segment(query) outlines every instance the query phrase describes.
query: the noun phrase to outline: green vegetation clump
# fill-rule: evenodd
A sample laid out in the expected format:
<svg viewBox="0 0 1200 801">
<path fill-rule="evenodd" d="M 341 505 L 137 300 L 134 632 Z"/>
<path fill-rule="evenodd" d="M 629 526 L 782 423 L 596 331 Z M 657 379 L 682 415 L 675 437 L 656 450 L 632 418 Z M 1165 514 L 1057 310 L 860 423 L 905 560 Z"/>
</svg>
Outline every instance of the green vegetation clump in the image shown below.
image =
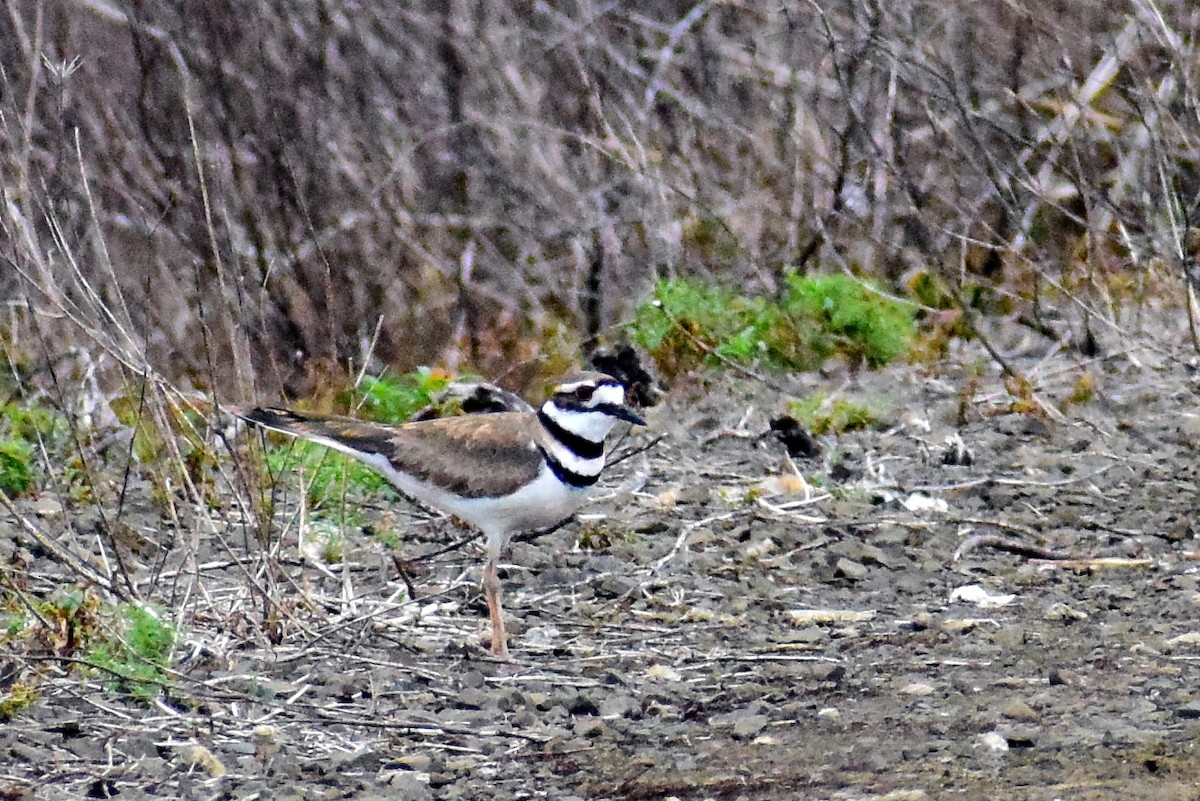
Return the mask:
<svg viewBox="0 0 1200 801">
<path fill-rule="evenodd" d="M 123 629 L 119 636 L 105 637 L 94 642 L 87 659 L 110 674 L 109 689 L 127 691 L 140 700 L 151 700 L 168 681 L 167 669 L 176 640 L 177 634 L 173 626 L 152 609 L 138 604 L 127 604 L 122 607 Z"/>
<path fill-rule="evenodd" d="M 388 527 L 379 528 L 372 526 L 365 528 L 365 533 L 374 538 L 384 550 L 390 552 L 397 551 L 403 546 L 403 541 L 399 534 L 394 528 Z"/>
<path fill-rule="evenodd" d="M 13 581 L 0 583 L 0 651 L 11 657 L 12 676 L 0 694 L 0 722 L 8 721 L 30 707 L 38 697 L 46 666 L 59 657 L 78 657 L 81 647 L 95 632 L 95 611 L 98 606 L 95 597 L 79 590 L 55 592 L 49 599 L 38 601 L 33 599 L 20 587 L 24 582 L 15 576 Z"/>
<path fill-rule="evenodd" d="M 356 388 L 350 391 L 347 405 L 358 410 L 361 415 L 379 422 L 396 423 L 407 421 L 418 411 L 432 404 L 436 396 L 450 384 L 451 376 L 446 371 L 427 368 L 420 368 L 410 373 L 394 377 L 381 377 L 365 376 Z"/>
<path fill-rule="evenodd" d="M 826 336 L 833 340 L 835 348 L 854 361 L 865 361 L 868 367 L 878 368 L 906 355 L 915 335 L 915 306 L 882 295 L 868 285 L 844 275 L 802 276 L 792 273 L 787 276 L 788 289 L 782 304 L 794 318 L 815 321 Z"/>
<path fill-rule="evenodd" d="M 295 440 L 287 444 L 272 448 L 266 453 L 266 464 L 273 475 L 285 475 L 298 471 L 302 477 L 302 484 L 310 506 L 319 510 L 342 501 L 351 492 L 361 495 L 370 495 L 387 491 L 391 485 L 379 474 L 367 466 L 318 444 L 301 440 Z"/>
<path fill-rule="evenodd" d="M 12 684 L 7 691 L 0 695 L 0 722 L 7 722 L 34 704 L 38 698 L 40 694 L 36 686 L 18 682 Z"/>
<path fill-rule="evenodd" d="M 11 402 L 0 407 L 0 419 L 10 435 L 31 442 L 36 442 L 40 438 L 48 440 L 48 444 L 57 445 L 64 442 L 69 429 L 66 418 L 41 405 L 34 403 L 21 405 Z"/>
<path fill-rule="evenodd" d="M 1096 392 L 1096 380 L 1092 372 L 1083 372 L 1074 382 L 1069 394 L 1060 404 L 1063 410 L 1071 406 L 1082 405 L 1089 403 L 1094 399 Z"/>
<path fill-rule="evenodd" d="M 766 299 L 743 296 L 731 291 L 684 279 L 668 279 L 657 283 L 653 299 L 638 307 L 631 331 L 634 341 L 651 352 L 668 374 L 686 371 L 708 360 L 726 359 L 745 364 L 761 362 L 812 370 L 826 357 L 816 330 L 790 321 L 782 308 Z"/>
<path fill-rule="evenodd" d="M 786 276 L 786 289 L 778 303 L 764 297 L 752 297 L 687 279 L 666 279 L 657 283 L 652 299 L 640 305 L 628 330 L 634 341 L 649 351 L 668 377 L 704 364 L 728 361 L 745 365 L 760 365 L 772 369 L 814 370 L 834 354 L 876 368 L 906 355 L 915 335 L 915 306 L 882 295 L 865 283 L 844 275 L 806 276 L 791 273 Z"/>
<path fill-rule="evenodd" d="M 37 443 L 45 443 L 47 447 L 56 448 L 65 442 L 67 430 L 66 420 L 52 411 L 35 403 L 19 405 L 13 401 L 0 406 L 0 491 L 10 496 L 26 492 L 33 488 L 36 481 L 35 456 Z"/>
<path fill-rule="evenodd" d="M 823 393 L 815 393 L 805 398 L 789 403 L 789 413 L 814 435 L 837 434 L 849 431 L 879 427 L 881 423 L 880 414 L 867 405 L 841 398 L 831 400 Z"/>
<path fill-rule="evenodd" d="M 325 564 L 330 565 L 341 564 L 345 558 L 346 542 L 341 527 L 330 522 L 317 520 L 311 525 L 305 536 L 309 546 L 303 549 L 310 558 L 316 559 Z"/>
<path fill-rule="evenodd" d="M 0 439 L 0 491 L 8 495 L 15 495 L 28 491 L 34 485 L 33 457 L 34 453 L 32 447 L 22 439 Z"/>
<path fill-rule="evenodd" d="M 100 670 L 107 687 L 114 692 L 126 692 L 143 701 L 151 700 L 169 681 L 168 668 L 177 637 L 174 627 L 151 608 L 133 602 L 107 607 L 93 591 L 76 589 L 57 591 L 44 600 L 33 601 L 15 586 L 9 586 L 0 591 L 0 650 L 17 656 L 15 680 L 6 692 L 0 692 L 0 720 L 11 719 L 36 701 L 46 667 L 59 658 Z"/>
</svg>

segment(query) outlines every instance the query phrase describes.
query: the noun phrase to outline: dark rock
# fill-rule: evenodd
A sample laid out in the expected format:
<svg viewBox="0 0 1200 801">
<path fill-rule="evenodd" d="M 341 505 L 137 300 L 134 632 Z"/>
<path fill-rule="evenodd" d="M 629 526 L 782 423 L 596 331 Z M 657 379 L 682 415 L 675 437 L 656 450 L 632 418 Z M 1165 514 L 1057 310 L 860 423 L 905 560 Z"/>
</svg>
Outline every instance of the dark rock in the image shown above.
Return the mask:
<svg viewBox="0 0 1200 801">
<path fill-rule="evenodd" d="M 789 456 L 796 458 L 812 459 L 821 455 L 822 449 L 820 445 L 804 427 L 793 417 L 786 415 L 769 420 L 769 427 L 779 441 L 783 443 Z"/>
<path fill-rule="evenodd" d="M 1200 719 L 1200 700 L 1187 703 L 1180 706 L 1176 707 L 1175 714 L 1179 717 L 1185 719 Z"/>
</svg>

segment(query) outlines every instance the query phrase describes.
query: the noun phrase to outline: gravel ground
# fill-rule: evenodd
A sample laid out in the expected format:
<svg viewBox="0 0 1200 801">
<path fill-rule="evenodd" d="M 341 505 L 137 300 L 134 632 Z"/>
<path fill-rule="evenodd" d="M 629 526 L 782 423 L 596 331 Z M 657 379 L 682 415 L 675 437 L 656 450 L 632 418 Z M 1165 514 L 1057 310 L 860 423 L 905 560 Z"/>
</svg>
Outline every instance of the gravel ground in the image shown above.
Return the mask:
<svg viewBox="0 0 1200 801">
<path fill-rule="evenodd" d="M 134 482 L 119 525 L 162 546 L 122 554 L 141 594 L 175 613 L 183 631 L 172 692 L 148 704 L 114 693 L 99 676 L 29 650 L 0 654 L 0 687 L 37 665 L 40 697 L 0 729 L 0 798 L 373 799 L 776 799 L 819 798 L 1192 799 L 1200 782 L 1199 622 L 1195 534 L 1196 381 L 1185 365 L 1142 357 L 1091 362 L 1098 395 L 1058 416 L 1010 413 L 1000 376 L 904 366 L 860 376 L 790 377 L 767 383 L 735 374 L 676 387 L 665 405 L 650 411 L 651 430 L 620 443 L 621 452 L 663 437 L 606 472 L 601 496 L 574 524 L 512 547 L 504 577 L 516 665 L 496 663 L 485 652 L 486 612 L 477 583 L 482 557 L 474 545 L 421 559 L 462 534 L 452 525 L 382 501 L 369 511 L 370 530 L 350 532 L 341 564 L 320 564 L 298 546 L 294 491 L 282 492 L 269 545 L 259 545 L 237 518 L 232 489 L 214 519 L 201 512 L 176 525 L 163 518 L 146 485 Z M 33 597 L 78 577 L 28 537 L 26 522 L 101 564 L 96 512 L 67 510 L 45 496 L 19 500 L 20 517 L 0 513 L 0 555 Z M 823 456 L 797 462 L 799 482 L 779 441 L 762 433 L 787 400 L 820 386 L 879 405 L 885 426 L 823 440 Z M 1077 363 L 1023 362 L 1048 400 L 1070 395 Z M 404 576 L 373 530 L 399 533 Z M 971 464 L 946 464 L 952 435 L 959 435 Z"/>
</svg>

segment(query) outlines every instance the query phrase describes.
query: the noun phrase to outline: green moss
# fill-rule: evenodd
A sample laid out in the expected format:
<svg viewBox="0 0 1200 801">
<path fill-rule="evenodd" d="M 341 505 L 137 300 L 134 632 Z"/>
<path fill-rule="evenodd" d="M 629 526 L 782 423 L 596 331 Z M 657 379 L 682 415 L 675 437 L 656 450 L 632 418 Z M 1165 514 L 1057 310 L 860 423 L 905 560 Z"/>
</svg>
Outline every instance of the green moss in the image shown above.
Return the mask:
<svg viewBox="0 0 1200 801">
<path fill-rule="evenodd" d="M 30 490 L 34 486 L 33 449 L 31 445 L 20 439 L 0 439 L 0 491 L 8 495 L 16 495 Z"/>
<path fill-rule="evenodd" d="M 730 290 L 685 279 L 662 280 L 656 285 L 653 297 L 639 306 L 627 330 L 632 340 L 648 351 L 668 377 L 707 364 L 719 364 L 724 361 L 781 370 L 813 370 L 833 355 L 842 355 L 854 362 L 878 367 L 906 355 L 915 335 L 915 306 L 883 296 L 863 283 L 843 275 L 810 277 L 788 274 L 783 299 L 777 303 L 766 298 L 746 296 Z"/>
<path fill-rule="evenodd" d="M 37 405 L 19 405 L 11 402 L 0 407 L 0 419 L 11 436 L 35 443 L 40 438 L 47 440 L 49 445 L 54 446 L 65 441 L 69 428 L 66 418 L 44 407 Z"/>
<path fill-rule="evenodd" d="M 35 455 L 42 446 L 56 453 L 66 445 L 70 429 L 66 418 L 50 409 L 31 401 L 27 403 L 10 402 L 0 406 L 0 491 L 11 496 L 32 490 L 36 481 Z"/>
<path fill-rule="evenodd" d="M 99 638 L 94 642 L 88 655 L 88 660 L 108 673 L 110 689 L 130 692 L 133 696 L 142 700 L 151 700 L 168 681 L 167 669 L 177 637 L 174 627 L 152 609 L 136 604 L 126 604 L 121 607 L 119 631 L 111 636 Z"/>
<path fill-rule="evenodd" d="M 407 421 L 418 411 L 430 405 L 436 395 L 450 383 L 452 377 L 444 371 L 421 368 L 413 372 L 399 376 L 387 376 L 379 377 L 365 376 L 359 384 L 348 393 L 348 406 L 360 410 L 361 415 L 378 422 L 395 423 Z"/>
<path fill-rule="evenodd" d="M 380 545 L 388 551 L 398 551 L 403 545 L 403 541 L 398 532 L 390 528 L 386 528 L 375 532 L 376 540 Z"/>
<path fill-rule="evenodd" d="M 878 368 L 906 355 L 915 335 L 915 306 L 886 297 L 866 283 L 841 274 L 825 276 L 800 276 L 794 273 L 787 276 L 788 289 L 782 304 L 792 315 L 814 321 L 835 343 L 836 349 L 853 361 L 865 361 L 870 368 Z"/>
<path fill-rule="evenodd" d="M 8 721 L 33 705 L 38 698 L 40 694 L 36 686 L 15 682 L 0 697 L 0 721 Z"/>
<path fill-rule="evenodd" d="M 824 393 L 815 393 L 805 398 L 789 403 L 789 413 L 815 436 L 829 433 L 838 434 L 848 431 L 878 427 L 880 423 L 880 415 L 868 405 L 841 398 L 830 400 Z"/>
</svg>

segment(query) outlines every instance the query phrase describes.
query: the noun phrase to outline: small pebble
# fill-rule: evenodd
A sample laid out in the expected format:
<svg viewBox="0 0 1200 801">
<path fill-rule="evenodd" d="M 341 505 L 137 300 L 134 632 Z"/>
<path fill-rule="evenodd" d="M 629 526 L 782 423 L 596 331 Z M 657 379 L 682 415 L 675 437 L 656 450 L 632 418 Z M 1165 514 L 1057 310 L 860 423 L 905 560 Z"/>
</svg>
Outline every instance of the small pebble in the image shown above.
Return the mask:
<svg viewBox="0 0 1200 801">
<path fill-rule="evenodd" d="M 973 630 L 978 627 L 980 621 L 973 619 L 948 619 L 942 622 L 941 627 L 942 631 L 951 634 L 965 633 Z"/>
<path fill-rule="evenodd" d="M 1012 720 L 1027 721 L 1031 721 L 1038 720 L 1039 716 L 1037 712 L 1024 702 L 1019 700 L 1013 700 L 1004 705 L 1000 711 L 1001 715 Z"/>
<path fill-rule="evenodd" d="M 1060 668 L 1054 668 L 1049 671 L 1047 678 L 1050 686 L 1069 686 L 1075 683 L 1075 677 L 1071 672 Z"/>
<path fill-rule="evenodd" d="M 868 574 L 868 568 L 858 562 L 843 557 L 838 559 L 835 565 L 835 573 L 839 576 L 855 581 L 860 580 Z"/>
<path fill-rule="evenodd" d="M 1003 753 L 1009 751 L 1009 745 L 1007 739 L 1002 735 L 994 731 L 981 735 L 980 740 L 983 745 L 990 750 L 999 753 Z"/>
<path fill-rule="evenodd" d="M 934 693 L 934 689 L 930 684 L 916 682 L 906 685 L 899 690 L 901 694 L 916 696 L 926 696 Z"/>
<path fill-rule="evenodd" d="M 1055 620 L 1072 621 L 1085 620 L 1089 617 L 1087 613 L 1073 608 L 1064 603 L 1059 602 L 1050 605 L 1045 611 L 1043 617 L 1047 620 Z"/>
<path fill-rule="evenodd" d="M 747 739 L 758 734 L 769 722 L 769 718 L 765 715 L 747 715 L 740 718 L 734 723 L 733 730 L 734 736 L 739 739 Z"/>
<path fill-rule="evenodd" d="M 1029 728 L 1023 727 L 1011 727 L 1003 726 L 997 728 L 997 733 L 1003 736 L 1007 744 L 1011 748 L 1030 748 L 1036 745 L 1037 739 L 1037 735 L 1035 731 Z"/>
<path fill-rule="evenodd" d="M 432 760 L 427 754 L 412 754 L 399 757 L 394 762 L 407 770 L 424 773 L 429 771 L 432 764 Z"/>
</svg>

